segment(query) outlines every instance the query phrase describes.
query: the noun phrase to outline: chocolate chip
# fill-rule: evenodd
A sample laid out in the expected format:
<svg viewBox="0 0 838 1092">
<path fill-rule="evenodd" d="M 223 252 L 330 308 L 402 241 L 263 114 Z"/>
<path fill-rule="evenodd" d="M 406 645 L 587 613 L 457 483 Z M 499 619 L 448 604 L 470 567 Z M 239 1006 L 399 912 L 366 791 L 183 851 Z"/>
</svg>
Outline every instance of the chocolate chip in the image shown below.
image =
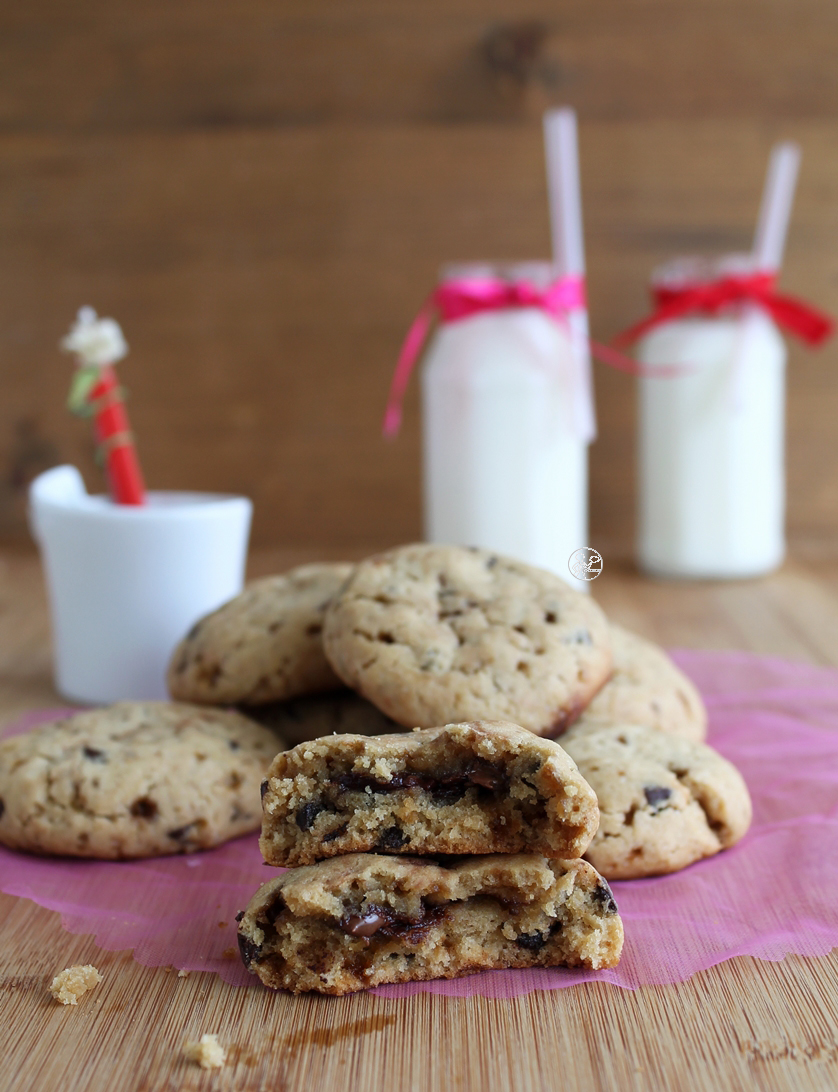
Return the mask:
<svg viewBox="0 0 838 1092">
<path fill-rule="evenodd" d="M 308 625 L 305 631 L 307 635 L 314 637 L 319 635 L 322 631 L 322 623 L 313 623 Z"/>
<path fill-rule="evenodd" d="M 298 809 L 295 815 L 295 820 L 299 829 L 304 832 L 308 831 L 313 825 L 317 817 L 326 808 L 320 803 L 314 801 L 305 804 Z"/>
<path fill-rule="evenodd" d="M 376 848 L 384 850 L 397 850 L 409 843 L 410 839 L 398 826 L 392 826 L 382 832 Z"/>
<path fill-rule="evenodd" d="M 253 962 L 257 961 L 261 953 L 261 948 L 248 938 L 240 933 L 238 935 L 238 945 L 242 960 L 246 968 L 250 969 Z"/>
<path fill-rule="evenodd" d="M 91 760 L 96 761 L 107 762 L 107 757 L 105 752 L 100 749 L 84 746 L 83 749 L 83 753 L 85 757 Z"/>
<path fill-rule="evenodd" d="M 494 765 L 486 760 L 477 758 L 468 765 L 466 775 L 471 783 L 492 790 L 497 790 L 506 786 L 508 780 L 504 772 Z"/>
<path fill-rule="evenodd" d="M 530 951 L 538 951 L 547 943 L 540 932 L 529 934 L 520 934 L 516 939 L 515 943 L 520 947 Z"/>
<path fill-rule="evenodd" d="M 184 842 L 190 840 L 190 833 L 198 824 L 197 822 L 193 822 L 167 832 L 167 837 L 178 842 Z"/>
<path fill-rule="evenodd" d="M 228 745 L 231 750 L 235 751 L 239 750 L 241 745 L 238 741 L 234 740 L 229 740 Z"/>
<path fill-rule="evenodd" d="M 346 822 L 336 828 L 332 831 L 326 834 L 322 839 L 322 843 L 328 843 L 342 836 L 346 831 L 349 824 Z"/>
<path fill-rule="evenodd" d="M 456 803 L 464 796 L 468 786 L 464 782 L 459 783 L 446 786 L 441 784 L 431 790 L 434 802 L 440 806 L 451 805 Z"/>
<path fill-rule="evenodd" d="M 265 910 L 265 919 L 273 926 L 280 915 L 287 907 L 281 895 L 277 895 L 271 905 Z"/>
<path fill-rule="evenodd" d="M 223 672 L 222 667 L 218 664 L 202 666 L 198 674 L 201 681 L 206 683 L 210 687 L 214 687 L 217 683 Z"/>
<path fill-rule="evenodd" d="M 235 916 L 235 921 L 237 922 L 241 922 L 241 921 L 245 915 L 245 911 L 243 910 L 238 912 Z"/>
<path fill-rule="evenodd" d="M 348 915 L 339 922 L 339 927 L 348 934 L 367 940 L 379 932 L 386 938 L 397 939 L 405 943 L 417 943 L 425 937 L 432 926 L 442 920 L 447 912 L 445 906 L 428 906 L 423 902 L 420 917 L 416 920 L 400 918 L 391 908 L 370 907 L 365 914 Z"/>
<path fill-rule="evenodd" d="M 612 892 L 607 882 L 601 877 L 599 884 L 592 892 L 591 895 L 592 899 L 600 904 L 606 914 L 610 914 L 617 913 L 618 908 Z"/>
<path fill-rule="evenodd" d="M 669 788 L 660 786 L 644 787 L 644 794 L 650 807 L 657 808 L 670 799 L 672 792 Z"/>
<path fill-rule="evenodd" d="M 261 799 L 263 800 L 269 788 L 269 781 L 266 779 L 261 782 L 260 791 Z"/>
<path fill-rule="evenodd" d="M 498 559 L 495 555 L 486 560 L 486 566 L 489 570 L 493 568 L 497 565 Z"/>
<path fill-rule="evenodd" d="M 133 802 L 130 808 L 131 815 L 137 818 L 152 819 L 156 817 L 159 809 L 155 801 L 145 796 L 137 799 Z"/>
<path fill-rule="evenodd" d="M 545 614 L 545 622 L 549 624 L 556 624 L 558 620 L 557 614 L 552 611 L 547 611 Z"/>
<path fill-rule="evenodd" d="M 389 916 L 376 910 L 371 910 L 363 915 L 351 915 L 344 918 L 340 923 L 340 927 L 348 934 L 355 937 L 370 938 L 390 921 Z"/>
</svg>

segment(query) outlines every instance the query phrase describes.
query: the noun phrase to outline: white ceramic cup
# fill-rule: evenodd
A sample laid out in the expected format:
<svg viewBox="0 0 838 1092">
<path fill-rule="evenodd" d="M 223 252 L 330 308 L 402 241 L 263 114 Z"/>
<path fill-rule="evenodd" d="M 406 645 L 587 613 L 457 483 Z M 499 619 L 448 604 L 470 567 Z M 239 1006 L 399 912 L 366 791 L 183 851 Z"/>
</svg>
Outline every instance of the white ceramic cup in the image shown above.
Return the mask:
<svg viewBox="0 0 838 1092">
<path fill-rule="evenodd" d="M 79 471 L 73 466 L 60 466 L 40 475 L 30 486 L 30 525 L 43 559 L 51 613 L 56 687 L 65 698 L 82 703 L 161 699 L 167 696 L 165 675 L 173 648 L 199 618 L 238 594 L 243 587 L 252 505 L 248 498 L 202 493 L 150 492 L 143 507 L 117 505 L 104 496 L 87 494 Z"/>
</svg>

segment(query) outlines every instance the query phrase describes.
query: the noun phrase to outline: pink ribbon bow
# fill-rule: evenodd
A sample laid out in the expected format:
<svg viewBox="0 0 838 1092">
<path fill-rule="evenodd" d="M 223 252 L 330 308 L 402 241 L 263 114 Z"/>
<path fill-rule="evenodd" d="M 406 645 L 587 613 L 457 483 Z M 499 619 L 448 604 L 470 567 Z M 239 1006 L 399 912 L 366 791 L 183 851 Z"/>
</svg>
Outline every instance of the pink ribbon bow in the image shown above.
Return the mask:
<svg viewBox="0 0 838 1092">
<path fill-rule="evenodd" d="M 569 312 L 586 309 L 585 277 L 568 275 L 559 278 L 542 290 L 527 282 L 512 283 L 491 277 L 454 279 L 439 285 L 426 301 L 410 328 L 402 345 L 391 383 L 383 424 L 383 432 L 386 438 L 394 438 L 401 426 L 403 401 L 412 372 L 426 342 L 432 325 L 437 315 L 442 322 L 458 321 L 480 313 L 516 308 L 538 308 L 562 323 Z M 638 364 L 611 348 L 590 341 L 591 348 L 597 357 L 612 366 L 635 375 L 640 373 Z"/>
</svg>

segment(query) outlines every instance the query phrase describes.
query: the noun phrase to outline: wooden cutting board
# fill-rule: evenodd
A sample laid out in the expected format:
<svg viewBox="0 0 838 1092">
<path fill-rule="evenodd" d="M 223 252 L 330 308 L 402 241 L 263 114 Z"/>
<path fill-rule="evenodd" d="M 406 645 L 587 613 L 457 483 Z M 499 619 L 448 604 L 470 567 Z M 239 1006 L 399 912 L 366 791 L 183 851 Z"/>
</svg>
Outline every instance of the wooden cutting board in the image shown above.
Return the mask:
<svg viewBox="0 0 838 1092">
<path fill-rule="evenodd" d="M 631 992 L 596 983 L 508 1000 L 446 998 L 426 993 L 401 1002 L 363 994 L 343 998 L 293 997 L 260 988 L 234 989 L 211 975 L 141 967 L 129 952 L 103 953 L 90 938 L 66 934 L 57 916 L 25 900 L 0 895 L 0 951 L 2 955 L 2 1018 L 0 1022 L 0 1089 L 75 1092 L 184 1092 L 195 1089 L 289 1092 L 434 1092 L 551 1089 L 667 1092 L 824 1091 L 838 1088 L 838 951 L 818 960 L 789 957 L 779 964 L 740 958 L 703 972 L 686 983 Z M 768 580 L 747 583 L 670 585 L 645 581 L 627 567 L 610 566 L 594 589 L 611 618 L 667 645 L 746 649 L 838 666 L 838 563 L 792 563 Z M 29 708 L 59 703 L 50 683 L 46 614 L 37 562 L 30 556 L 0 555 L 0 721 Z M 101 970 L 104 981 L 75 1008 L 56 1005 L 46 989 L 54 974 L 68 965 L 90 962 Z M 229 1052 L 223 1070 L 205 1072 L 182 1058 L 183 1042 L 213 1031 Z M 302 559 L 288 552 L 255 559 L 258 574 Z"/>
</svg>

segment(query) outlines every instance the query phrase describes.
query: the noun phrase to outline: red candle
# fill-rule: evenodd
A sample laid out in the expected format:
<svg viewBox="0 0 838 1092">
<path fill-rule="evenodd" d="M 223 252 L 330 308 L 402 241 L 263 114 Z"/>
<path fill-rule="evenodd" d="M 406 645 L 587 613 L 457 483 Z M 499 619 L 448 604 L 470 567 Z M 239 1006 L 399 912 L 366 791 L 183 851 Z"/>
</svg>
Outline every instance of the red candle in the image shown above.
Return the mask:
<svg viewBox="0 0 838 1092">
<path fill-rule="evenodd" d="M 128 349 L 119 326 L 113 319 L 98 319 L 92 308 L 82 308 L 70 333 L 62 342 L 62 348 L 77 355 L 78 366 L 70 392 L 69 407 L 77 415 L 93 417 L 96 439 L 105 465 L 112 498 L 117 504 L 141 505 L 145 503 L 144 484 L 125 406 L 113 365 L 127 354 Z"/>
</svg>

